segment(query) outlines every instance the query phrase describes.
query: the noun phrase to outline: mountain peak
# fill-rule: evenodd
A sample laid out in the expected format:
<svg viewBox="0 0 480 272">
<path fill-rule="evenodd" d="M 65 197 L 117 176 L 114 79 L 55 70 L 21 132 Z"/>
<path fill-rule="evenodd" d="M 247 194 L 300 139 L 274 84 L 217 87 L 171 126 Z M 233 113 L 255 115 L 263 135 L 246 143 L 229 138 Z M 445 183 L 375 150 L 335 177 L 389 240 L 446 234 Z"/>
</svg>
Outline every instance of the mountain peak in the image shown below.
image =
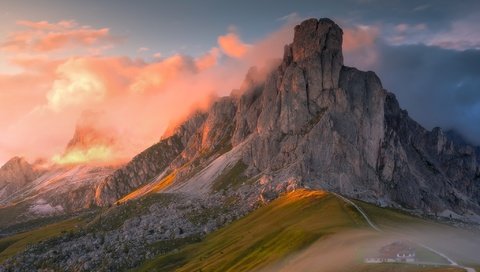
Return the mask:
<svg viewBox="0 0 480 272">
<path fill-rule="evenodd" d="M 94 126 L 90 125 L 81 124 L 76 126 L 74 134 L 72 138 L 67 145 L 67 150 L 71 150 L 76 148 L 85 149 L 97 145 L 104 145 L 108 146 L 112 145 L 115 141 L 107 130 L 98 128 Z"/>
<path fill-rule="evenodd" d="M 320 19 L 309 19 L 304 21 L 295 27 L 294 32 L 294 37 L 293 42 L 285 47 L 283 62 L 284 69 L 293 63 L 304 71 L 309 76 L 315 77 L 315 84 L 318 89 L 333 89 L 339 87 L 340 72 L 343 65 L 342 43 L 343 39 L 343 32 L 341 28 L 331 20 L 326 18 Z M 314 74 L 309 73 L 307 70 L 315 70 Z"/>
<path fill-rule="evenodd" d="M 2 169 L 8 169 L 25 166 L 30 164 L 22 157 L 16 156 L 15 156 L 5 163 L 1 168 Z"/>
<path fill-rule="evenodd" d="M 34 179 L 37 176 L 38 172 L 35 168 L 22 157 L 14 157 L 11 159 L 0 168 L 0 188 L 2 192 L 0 194 L 0 199 L 5 195 L 16 190 L 16 188 L 23 186 Z"/>
<path fill-rule="evenodd" d="M 380 79 L 373 73 L 343 66 L 342 46 L 343 32 L 331 19 L 309 19 L 296 26 L 293 42 L 285 47 L 285 53 L 282 63 L 270 72 L 260 84 L 257 79 L 258 72 L 254 67 L 250 70 L 241 88 L 230 97 L 218 99 L 208 110 L 192 117 L 166 135 L 161 141 L 138 155 L 130 162 L 103 181 L 97 188 L 96 200 L 99 205 L 112 203 L 130 194 L 133 189 L 142 190 L 132 195 L 143 195 L 157 188 L 169 192 L 207 194 L 213 187 L 213 173 L 220 175 L 234 165 L 243 166 L 246 178 L 259 178 L 249 189 L 254 199 L 259 191 L 267 199 L 285 189 L 300 186 L 334 191 L 345 195 L 380 204 L 432 212 L 453 211 L 459 214 L 467 214 L 471 211 L 480 214 L 480 206 L 472 202 L 462 202 L 465 196 L 479 200 L 478 187 L 480 158 L 471 147 L 450 144 L 443 152 L 438 152 L 439 142 L 434 135 L 415 122 L 400 107 L 394 95 L 383 88 Z M 200 169 L 210 169 L 207 173 Z"/>
<path fill-rule="evenodd" d="M 327 18 L 317 19 L 312 18 L 304 21 L 295 27 L 294 32 L 294 39 L 292 45 L 292 53 L 293 61 L 298 62 L 305 60 L 312 57 L 317 57 L 324 55 L 326 51 L 342 55 L 342 38 L 343 32 L 341 28 L 331 20 Z M 340 64 L 343 65 L 343 58 L 339 58 Z"/>
</svg>

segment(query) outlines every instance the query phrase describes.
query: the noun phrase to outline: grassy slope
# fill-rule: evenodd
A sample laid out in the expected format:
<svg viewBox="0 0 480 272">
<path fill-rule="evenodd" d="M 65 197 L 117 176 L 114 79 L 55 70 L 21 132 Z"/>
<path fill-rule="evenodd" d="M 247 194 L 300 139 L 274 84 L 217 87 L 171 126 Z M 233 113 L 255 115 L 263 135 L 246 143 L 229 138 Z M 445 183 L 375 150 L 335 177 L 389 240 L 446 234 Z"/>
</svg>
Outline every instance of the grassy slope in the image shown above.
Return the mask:
<svg viewBox="0 0 480 272">
<path fill-rule="evenodd" d="M 287 195 L 278 199 L 230 225 L 208 236 L 203 242 L 191 245 L 178 252 L 160 257 L 151 261 L 143 266 L 139 271 L 165 271 L 177 269 L 179 271 L 198 271 L 201 267 L 203 271 L 248 271 L 259 268 L 283 258 L 291 253 L 307 247 L 318 239 L 346 229 L 357 228 L 365 226 L 361 217 L 343 202 L 331 195 L 320 191 L 307 191 L 301 190 Z"/>
<path fill-rule="evenodd" d="M 160 256 L 146 263 L 137 270 L 142 271 L 251 271 L 267 266 L 309 246 L 317 240 L 350 230 L 366 227 L 364 220 L 352 207 L 330 194 L 318 191 L 299 190 L 284 196 L 226 227 L 209 235 L 205 240 L 195 243 L 195 239 L 174 244 L 173 246 L 181 249 L 171 253 Z M 23 250 L 28 245 L 57 236 L 64 232 L 74 230 L 80 226 L 96 230 L 107 230 L 117 227 L 133 214 L 139 214 L 153 202 L 172 201 L 168 195 L 152 196 L 104 211 L 101 218 L 96 218 L 85 227 L 85 218 L 75 218 L 44 226 L 35 230 L 0 239 L 0 263 L 9 257 Z M 400 222 L 435 224 L 431 222 L 393 210 L 379 208 L 372 205 L 358 202 L 381 228 L 394 228 Z M 360 264 L 357 271 L 436 271 L 460 271 L 454 269 L 410 266 L 397 264 L 369 265 Z M 192 243 L 185 247 L 184 243 Z M 157 246 L 166 247 L 162 244 Z"/>
<path fill-rule="evenodd" d="M 0 207 L 0 228 L 2 228 L 11 225 L 12 222 L 14 222 L 19 219 L 19 215 L 23 214 L 27 209 L 28 211 L 28 205 L 24 202 L 16 204 L 7 207 L 3 206 Z"/>
<path fill-rule="evenodd" d="M 199 243 L 189 245 L 173 253 L 160 256 L 144 264 L 138 271 L 249 271 L 261 269 L 309 246 L 320 239 L 326 238 L 345 231 L 360 229 L 366 226 L 362 217 L 349 205 L 330 194 L 318 191 L 311 191 L 299 190 L 282 197 L 224 228 L 209 235 L 206 239 Z M 461 271 L 457 269 L 449 268 L 422 267 L 413 265 L 393 264 L 370 265 L 359 264 L 357 271 L 436 271 Z M 391 219 L 393 223 L 396 219 L 405 220 L 402 216 L 395 213 Z"/>
<path fill-rule="evenodd" d="M 37 243 L 41 241 L 49 239 L 68 231 L 72 231 L 83 225 L 84 220 L 81 218 L 75 218 L 44 226 L 34 230 L 18 234 L 0 239 L 0 264 L 8 258 L 24 250 L 28 245 Z"/>
</svg>

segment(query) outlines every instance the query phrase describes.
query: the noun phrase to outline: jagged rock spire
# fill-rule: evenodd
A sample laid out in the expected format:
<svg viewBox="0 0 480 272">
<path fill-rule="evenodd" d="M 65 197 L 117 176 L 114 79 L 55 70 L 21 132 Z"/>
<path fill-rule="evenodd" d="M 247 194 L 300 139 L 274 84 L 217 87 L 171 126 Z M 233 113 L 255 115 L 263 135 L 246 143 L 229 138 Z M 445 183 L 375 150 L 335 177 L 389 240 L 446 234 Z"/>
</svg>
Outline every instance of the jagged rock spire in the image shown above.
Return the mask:
<svg viewBox="0 0 480 272">
<path fill-rule="evenodd" d="M 340 27 L 331 20 L 326 18 L 320 19 L 310 19 L 302 22 L 301 24 L 296 26 L 294 30 L 294 39 L 292 45 L 292 53 L 293 61 L 298 62 L 302 61 L 311 57 L 315 57 L 319 55 L 323 55 L 327 51 L 341 55 L 342 55 L 342 38 L 343 32 Z M 339 57 L 338 61 L 343 65 L 343 59 Z"/>
<path fill-rule="evenodd" d="M 321 83 L 320 89 L 326 89 L 337 88 L 338 86 L 340 71 L 343 64 L 342 44 L 343 32 L 341 28 L 331 20 L 327 18 L 317 19 L 312 18 L 304 21 L 295 27 L 294 32 L 294 38 L 293 43 L 285 47 L 284 62 L 287 66 L 292 62 L 296 63 L 302 68 L 316 64 L 315 67 L 318 67 L 320 73 L 317 77 Z"/>
</svg>

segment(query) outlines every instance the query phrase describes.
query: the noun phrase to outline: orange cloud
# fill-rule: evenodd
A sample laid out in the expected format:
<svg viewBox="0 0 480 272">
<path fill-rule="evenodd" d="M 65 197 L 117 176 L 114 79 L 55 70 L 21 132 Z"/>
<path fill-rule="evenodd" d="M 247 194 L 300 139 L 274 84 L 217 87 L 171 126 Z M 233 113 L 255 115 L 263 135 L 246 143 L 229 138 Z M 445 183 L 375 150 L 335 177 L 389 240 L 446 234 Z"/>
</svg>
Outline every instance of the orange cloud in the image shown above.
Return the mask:
<svg viewBox="0 0 480 272">
<path fill-rule="evenodd" d="M 0 50 L 11 52 L 17 52 L 37 53 L 48 52 L 63 49 L 67 49 L 83 47 L 99 46 L 118 42 L 118 38 L 111 35 L 108 28 L 97 29 L 86 26 L 79 26 L 73 21 L 61 21 L 57 23 L 51 23 L 44 21 L 35 22 L 29 21 L 20 21 L 16 24 L 27 29 L 14 32 L 9 34 L 4 42 L 0 46 Z"/>
<path fill-rule="evenodd" d="M 105 95 L 106 91 L 106 87 L 98 74 L 88 68 L 88 62 L 84 59 L 71 59 L 60 65 L 57 70 L 57 74 L 58 78 L 53 82 L 52 88 L 47 95 L 48 103 L 49 106 L 56 111 L 60 110 L 64 107 L 76 106 L 85 103 L 91 104 L 101 101 Z"/>
<path fill-rule="evenodd" d="M 247 70 L 254 65 L 261 66 L 272 58 L 282 57 L 283 46 L 292 40 L 292 28 L 290 24 L 247 48 L 240 58 L 227 58 L 220 63 L 218 59 L 224 49 L 215 47 L 197 58 L 183 55 L 175 55 L 150 61 L 121 56 L 108 57 L 100 56 L 79 56 L 51 59 L 49 55 L 12 59 L 11 64 L 21 68 L 21 72 L 14 75 L 0 75 L 0 144 L 0 165 L 8 156 L 23 155 L 33 159 L 40 157 L 50 158 L 62 163 L 77 162 L 89 160 L 117 160 L 121 158 L 127 159 L 159 140 L 167 127 L 173 122 L 180 122 L 195 110 L 206 108 L 215 95 L 225 95 L 240 87 Z M 115 139 L 115 144 L 107 147 L 97 145 L 87 146 L 70 154 L 65 154 L 65 147 L 73 135 L 77 122 L 85 111 L 102 112 L 91 119 L 108 128 L 108 134 Z M 41 23 L 35 28 L 50 29 L 57 27 Z M 78 29 L 75 25 L 69 30 Z"/>
<path fill-rule="evenodd" d="M 214 47 L 207 53 L 201 56 L 195 60 L 196 67 L 200 70 L 202 70 L 210 68 L 217 64 L 217 61 L 220 55 L 220 50 L 216 47 Z"/>
<path fill-rule="evenodd" d="M 77 26 L 76 22 L 72 20 L 63 20 L 56 23 L 50 23 L 47 21 L 37 21 L 21 20 L 16 22 L 17 25 L 26 27 L 31 29 L 42 30 L 58 30 L 70 28 L 73 28 Z"/>
<path fill-rule="evenodd" d="M 243 43 L 237 34 L 233 33 L 228 33 L 228 34 L 220 36 L 219 36 L 217 40 L 220 47 L 225 54 L 231 57 L 236 58 L 240 58 L 245 55 L 248 50 L 249 46 L 248 44 Z"/>
</svg>

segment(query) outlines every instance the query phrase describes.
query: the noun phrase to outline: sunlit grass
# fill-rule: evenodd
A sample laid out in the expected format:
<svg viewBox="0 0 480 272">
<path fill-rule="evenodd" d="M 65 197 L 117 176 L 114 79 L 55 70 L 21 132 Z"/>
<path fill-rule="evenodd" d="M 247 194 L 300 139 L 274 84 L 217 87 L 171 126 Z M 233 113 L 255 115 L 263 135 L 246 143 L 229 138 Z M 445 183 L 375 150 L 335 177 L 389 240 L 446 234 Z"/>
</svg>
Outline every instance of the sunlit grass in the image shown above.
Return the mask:
<svg viewBox="0 0 480 272">
<path fill-rule="evenodd" d="M 283 196 L 237 221 L 209 235 L 203 241 L 183 247 L 172 253 L 161 255 L 145 263 L 138 271 L 257 271 L 284 260 L 293 254 L 310 247 L 313 243 L 341 235 L 350 231 L 370 229 L 361 215 L 350 205 L 332 195 L 322 191 L 299 190 Z M 421 272 L 451 272 L 462 271 L 461 269 L 444 266 L 437 267 L 426 265 L 398 264 L 364 264 L 360 255 L 354 271 L 371 272 L 383 271 L 392 272 L 402 271 Z M 362 203 L 363 207 L 368 208 L 367 213 L 373 213 L 373 217 L 380 226 L 386 228 L 405 223 L 430 222 L 392 209 L 385 209 Z M 425 255 L 427 259 L 442 261 L 440 256 L 421 251 L 420 255 Z"/>
<path fill-rule="evenodd" d="M 52 224 L 30 231 L 18 234 L 0 239 L 0 263 L 22 251 L 29 245 L 35 244 L 60 235 L 68 231 L 72 231 L 78 228 L 84 224 L 84 221 L 80 218 L 75 218 Z"/>
<path fill-rule="evenodd" d="M 292 252 L 296 252 L 307 247 L 319 239 L 341 231 L 345 229 L 360 228 L 365 226 L 362 218 L 345 203 L 334 196 L 321 191 L 312 191 L 300 190 L 286 195 L 259 209 L 226 227 L 210 235 L 202 242 L 188 246 L 178 252 L 162 256 L 147 263 L 138 271 L 168 271 L 172 270 L 181 271 L 205 271 L 249 271 L 260 268 L 284 258 Z"/>
<path fill-rule="evenodd" d="M 120 204 L 136 199 L 137 199 L 146 195 L 159 192 L 163 190 L 169 186 L 174 182 L 176 177 L 177 171 L 172 171 L 171 173 L 162 179 L 153 186 L 149 184 L 148 184 L 133 191 L 122 198 L 115 203 Z"/>
</svg>

